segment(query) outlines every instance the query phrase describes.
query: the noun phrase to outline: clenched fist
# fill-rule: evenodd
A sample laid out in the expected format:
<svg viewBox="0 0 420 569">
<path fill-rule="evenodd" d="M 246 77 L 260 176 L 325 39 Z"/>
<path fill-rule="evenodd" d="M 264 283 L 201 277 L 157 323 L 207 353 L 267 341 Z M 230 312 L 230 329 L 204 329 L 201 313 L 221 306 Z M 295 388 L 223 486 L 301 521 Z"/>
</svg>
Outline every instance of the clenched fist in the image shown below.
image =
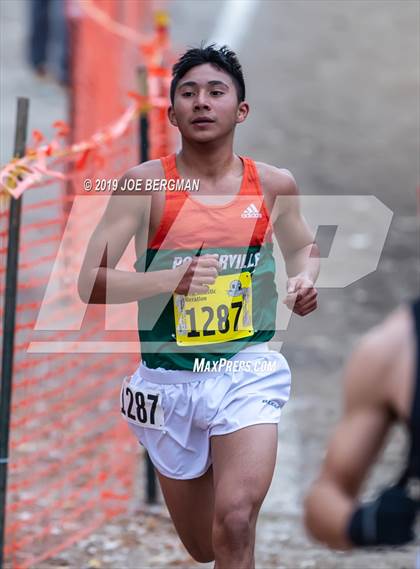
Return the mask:
<svg viewBox="0 0 420 569">
<path fill-rule="evenodd" d="M 218 254 L 205 254 L 200 256 L 196 256 L 191 260 L 173 270 L 178 271 L 180 279 L 175 291 L 176 293 L 184 295 L 193 294 L 202 294 L 207 292 L 210 285 L 214 283 L 219 273 L 219 267 Z"/>
<path fill-rule="evenodd" d="M 301 316 L 305 316 L 317 308 L 317 299 L 318 293 L 311 279 L 303 275 L 298 275 L 287 280 L 287 295 L 283 301 L 283 303 L 287 305 L 290 310 Z"/>
</svg>

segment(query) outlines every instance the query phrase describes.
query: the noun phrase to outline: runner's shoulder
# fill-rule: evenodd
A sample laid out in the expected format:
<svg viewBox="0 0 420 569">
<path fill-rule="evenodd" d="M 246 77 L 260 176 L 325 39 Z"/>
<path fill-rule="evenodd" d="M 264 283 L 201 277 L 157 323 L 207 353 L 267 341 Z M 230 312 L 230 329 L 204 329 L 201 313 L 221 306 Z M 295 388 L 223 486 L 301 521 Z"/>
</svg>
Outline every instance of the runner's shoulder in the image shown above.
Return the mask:
<svg viewBox="0 0 420 569">
<path fill-rule="evenodd" d="M 255 162 L 259 177 L 263 188 L 275 196 L 293 196 L 298 195 L 299 191 L 293 174 L 287 169 L 283 168 L 279 168 L 275 166 L 261 162 Z"/>
<path fill-rule="evenodd" d="M 354 395 L 356 399 L 367 404 L 382 405 L 388 405 L 391 388 L 393 364 L 399 357 L 410 338 L 410 317 L 406 307 L 400 307 L 393 312 L 382 322 L 373 328 L 360 339 L 354 350 L 346 368 L 345 379 L 345 386 L 346 392 L 349 396 Z"/>
<path fill-rule="evenodd" d="M 129 192 L 123 188 L 133 187 L 133 183 L 130 185 L 127 181 L 137 181 L 134 184 L 136 188 L 136 194 L 142 194 L 144 190 L 146 180 L 157 179 L 161 179 L 165 177 L 162 165 L 160 159 L 150 160 L 139 164 L 131 168 L 123 174 L 119 181 L 118 190 L 114 193 L 117 195 L 125 195 Z"/>
<path fill-rule="evenodd" d="M 406 344 L 410 335 L 410 315 L 407 306 L 400 306 L 392 312 L 380 323 L 374 327 L 363 336 L 359 344 L 359 349 L 365 353 L 370 353 L 374 360 L 388 366 L 399 354 L 402 346 Z"/>
</svg>

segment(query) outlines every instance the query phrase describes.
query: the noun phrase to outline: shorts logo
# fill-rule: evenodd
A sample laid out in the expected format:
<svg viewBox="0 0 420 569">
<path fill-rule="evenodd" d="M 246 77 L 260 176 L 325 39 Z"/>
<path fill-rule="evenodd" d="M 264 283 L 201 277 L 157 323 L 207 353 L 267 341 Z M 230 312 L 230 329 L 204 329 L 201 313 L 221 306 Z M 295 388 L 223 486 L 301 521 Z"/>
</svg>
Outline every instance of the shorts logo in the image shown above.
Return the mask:
<svg viewBox="0 0 420 569">
<path fill-rule="evenodd" d="M 272 406 L 277 409 L 281 407 L 281 405 L 277 402 L 272 400 L 268 400 L 264 399 L 262 402 Z"/>
<path fill-rule="evenodd" d="M 260 218 L 263 216 L 262 215 L 259 211 L 255 205 L 256 204 L 251 203 L 241 214 L 241 218 Z"/>
</svg>

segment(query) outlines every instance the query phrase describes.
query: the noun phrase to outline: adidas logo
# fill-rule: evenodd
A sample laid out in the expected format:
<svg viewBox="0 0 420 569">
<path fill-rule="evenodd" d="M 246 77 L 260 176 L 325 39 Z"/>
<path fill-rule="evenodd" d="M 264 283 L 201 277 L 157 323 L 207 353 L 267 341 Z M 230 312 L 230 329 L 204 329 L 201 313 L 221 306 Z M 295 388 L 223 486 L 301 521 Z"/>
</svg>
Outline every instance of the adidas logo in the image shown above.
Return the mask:
<svg viewBox="0 0 420 569">
<path fill-rule="evenodd" d="M 242 213 L 241 216 L 243 218 L 260 218 L 263 216 L 262 215 L 257 208 L 252 202 Z"/>
</svg>

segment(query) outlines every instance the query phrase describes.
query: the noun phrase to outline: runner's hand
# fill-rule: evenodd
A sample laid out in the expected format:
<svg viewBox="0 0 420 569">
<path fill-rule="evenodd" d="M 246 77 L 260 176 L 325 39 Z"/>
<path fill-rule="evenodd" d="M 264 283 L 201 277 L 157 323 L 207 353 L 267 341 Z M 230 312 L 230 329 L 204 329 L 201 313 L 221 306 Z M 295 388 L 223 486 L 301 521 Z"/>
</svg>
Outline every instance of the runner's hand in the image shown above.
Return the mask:
<svg viewBox="0 0 420 569">
<path fill-rule="evenodd" d="M 178 271 L 180 280 L 174 292 L 184 295 L 201 293 L 199 294 L 207 293 L 210 285 L 214 283 L 219 273 L 219 267 L 218 254 L 203 254 L 205 255 L 196 256 L 190 261 L 176 268 L 175 271 Z"/>
<path fill-rule="evenodd" d="M 301 316 L 305 316 L 317 308 L 317 299 L 318 293 L 311 279 L 303 275 L 298 275 L 287 280 L 287 295 L 283 301 L 290 310 Z"/>
</svg>

